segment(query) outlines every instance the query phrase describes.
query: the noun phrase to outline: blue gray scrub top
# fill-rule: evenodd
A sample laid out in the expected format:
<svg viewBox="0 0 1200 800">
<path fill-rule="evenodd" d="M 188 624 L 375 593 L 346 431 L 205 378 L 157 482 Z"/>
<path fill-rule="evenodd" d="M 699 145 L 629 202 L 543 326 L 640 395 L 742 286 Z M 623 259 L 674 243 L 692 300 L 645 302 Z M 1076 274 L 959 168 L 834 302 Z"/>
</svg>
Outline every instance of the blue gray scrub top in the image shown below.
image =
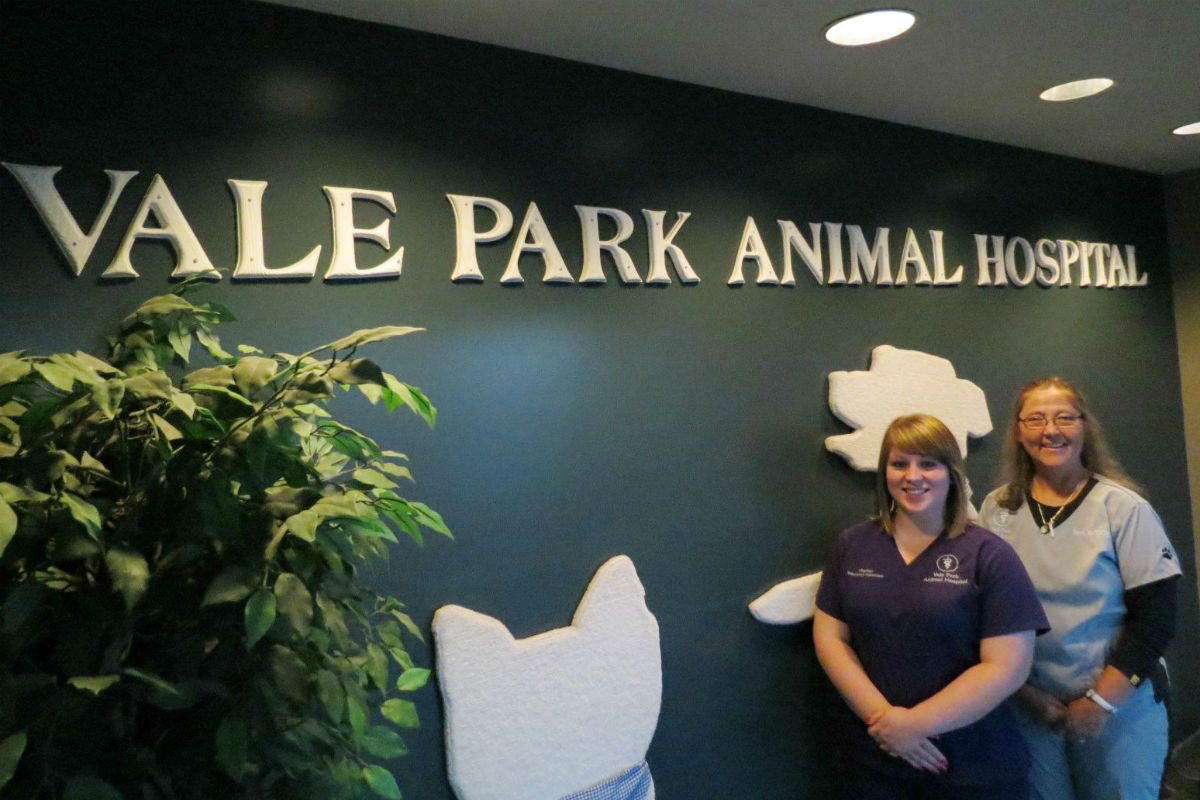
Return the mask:
<svg viewBox="0 0 1200 800">
<path fill-rule="evenodd" d="M 981 520 L 1015 548 L 1036 585 L 1052 625 L 1051 633 L 1038 639 L 1029 683 L 1068 702 L 1078 697 L 1095 683 L 1121 630 L 1125 616 L 1124 591 L 1181 574 L 1179 561 L 1157 514 L 1145 499 L 1110 479 L 1100 475 L 1077 508 L 1055 526 L 1050 534 L 1041 533 L 1027 502 L 1013 512 L 998 505 L 999 489 L 988 495 L 981 508 Z"/>
</svg>

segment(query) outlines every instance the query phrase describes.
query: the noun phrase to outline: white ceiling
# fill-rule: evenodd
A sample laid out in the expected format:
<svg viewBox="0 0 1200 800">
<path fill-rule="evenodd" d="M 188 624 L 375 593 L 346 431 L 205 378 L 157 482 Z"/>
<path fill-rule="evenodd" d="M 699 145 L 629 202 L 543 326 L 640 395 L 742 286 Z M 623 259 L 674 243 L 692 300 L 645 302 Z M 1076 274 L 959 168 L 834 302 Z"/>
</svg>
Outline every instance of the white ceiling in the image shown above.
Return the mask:
<svg viewBox="0 0 1200 800">
<path fill-rule="evenodd" d="M 1161 174 L 1200 169 L 1200 135 L 1173 136 L 1174 127 L 1200 121 L 1200 0 L 905 0 L 898 5 L 917 13 L 918 23 L 908 34 L 891 42 L 859 48 L 837 48 L 823 41 L 822 30 L 831 21 L 871 6 L 861 0 L 269 0 L 287 5 L 886 120 Z M 1112 77 L 1116 87 L 1093 98 L 1065 103 L 1040 102 L 1036 95 L 1053 84 L 1089 77 Z"/>
</svg>

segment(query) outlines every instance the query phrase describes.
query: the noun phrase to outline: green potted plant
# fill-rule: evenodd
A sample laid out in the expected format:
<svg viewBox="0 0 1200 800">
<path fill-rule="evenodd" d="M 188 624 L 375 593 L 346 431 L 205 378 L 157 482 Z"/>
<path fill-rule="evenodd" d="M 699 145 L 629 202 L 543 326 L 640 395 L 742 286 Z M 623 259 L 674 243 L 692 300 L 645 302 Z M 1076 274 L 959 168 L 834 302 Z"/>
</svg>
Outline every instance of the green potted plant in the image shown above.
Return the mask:
<svg viewBox="0 0 1200 800">
<path fill-rule="evenodd" d="M 403 695 L 424 685 L 430 672 L 413 664 L 405 640 L 420 633 L 399 600 L 366 589 L 358 572 L 364 563 L 387 558 L 400 533 L 421 543 L 423 528 L 450 535 L 438 513 L 397 493 L 401 481 L 411 480 L 405 457 L 335 419 L 325 407 L 336 392 L 355 388 L 390 412 L 406 406 L 432 426 L 436 412 L 424 394 L 356 354 L 363 345 L 420 330 L 401 326 L 362 330 L 299 355 L 267 355 L 243 344 L 236 356 L 224 351 L 213 329 L 232 316 L 216 303 L 193 303 L 183 296 L 196 285 L 185 282 L 174 293 L 150 299 L 122 322 L 105 360 L 80 352 L 35 357 L 18 351 L 0 355 L 0 798 L 155 799 L 401 797 L 384 763 L 405 753 L 401 730 L 418 725 L 414 705 Z M 198 370 L 188 363 L 196 342 L 212 357 Z"/>
</svg>

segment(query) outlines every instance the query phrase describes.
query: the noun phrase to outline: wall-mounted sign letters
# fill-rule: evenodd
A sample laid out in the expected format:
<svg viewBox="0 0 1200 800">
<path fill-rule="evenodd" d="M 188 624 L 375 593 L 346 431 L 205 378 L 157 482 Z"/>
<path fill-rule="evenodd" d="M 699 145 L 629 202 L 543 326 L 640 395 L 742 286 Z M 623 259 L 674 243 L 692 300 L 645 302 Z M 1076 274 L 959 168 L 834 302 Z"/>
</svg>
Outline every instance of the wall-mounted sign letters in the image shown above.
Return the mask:
<svg viewBox="0 0 1200 800">
<path fill-rule="evenodd" d="M 536 202 L 528 203 L 518 227 L 510 207 L 493 198 L 448 193 L 457 246 L 449 276 L 452 281 L 485 281 L 477 248 L 507 241 L 511 250 L 499 282 L 506 285 L 522 285 L 521 256 L 540 257 L 544 284 L 606 284 L 608 265 L 623 284 L 668 285 L 674 278 L 684 285 L 698 284 L 702 278 L 683 248 L 682 235 L 692 212 L 640 209 L 647 250 L 641 266 L 625 245 L 638 228 L 634 215 L 622 209 L 575 205 L 583 261 L 573 273 Z M 957 286 L 967 278 L 966 265 L 947 266 L 945 231 L 877 227 L 869 233 L 854 223 L 777 221 L 776 251 L 782 254 L 782 273 L 776 269 L 767 238 L 753 217 L 746 217 L 731 265 L 702 265 L 727 271 L 726 283 L 733 288 L 747 284 L 746 267 L 754 269 L 754 284 L 765 286 L 797 286 L 795 260 L 799 259 L 815 286 Z M 1135 246 L 1046 237 L 1034 238 L 973 233 L 974 281 L 977 286 L 1126 288 L 1146 286 L 1149 276 L 1138 271 Z M 400 278 L 405 247 L 392 249 L 389 218 L 370 228 L 357 227 L 355 205 L 371 203 L 394 215 L 398 212 L 393 193 L 385 190 L 322 186 L 330 214 L 331 255 L 322 275 L 325 281 Z M 133 245 L 146 240 L 166 241 L 175 253 L 173 280 L 198 275 L 220 276 L 161 174 L 153 176 L 133 217 L 125 222 L 121 244 L 100 277 L 128 279 L 140 277 L 132 262 Z M 86 233 L 53 182 L 61 167 L 3 163 L 27 194 L 76 277 L 82 274 L 119 198 L 138 172 L 107 170 L 108 192 Z M 315 245 L 305 257 L 290 265 L 268 266 L 264 242 L 263 207 L 267 181 L 228 179 L 234 202 L 237 259 L 230 272 L 233 280 L 313 279 L 320 269 L 322 245 Z M 388 255 L 371 267 L 356 262 L 355 245 L 360 239 L 379 245 Z M 493 217 L 486 231 L 476 228 L 477 210 Z"/>
</svg>

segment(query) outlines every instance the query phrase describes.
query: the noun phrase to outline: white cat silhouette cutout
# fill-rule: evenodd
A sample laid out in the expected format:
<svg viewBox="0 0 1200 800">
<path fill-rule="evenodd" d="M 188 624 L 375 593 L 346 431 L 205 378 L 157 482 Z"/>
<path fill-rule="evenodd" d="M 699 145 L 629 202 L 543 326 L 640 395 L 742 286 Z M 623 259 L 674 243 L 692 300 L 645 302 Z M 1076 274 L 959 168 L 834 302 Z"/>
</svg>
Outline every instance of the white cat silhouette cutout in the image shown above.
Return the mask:
<svg viewBox="0 0 1200 800">
<path fill-rule="evenodd" d="M 438 678 L 444 704 L 448 775 L 458 800 L 555 800 L 611 779 L 642 763 L 656 727 L 661 703 L 662 674 L 658 623 L 647 607 L 634 564 L 627 556 L 614 556 L 599 568 L 588 587 L 569 626 L 518 640 L 496 619 L 453 604 L 439 609 L 433 619 Z"/>
</svg>

